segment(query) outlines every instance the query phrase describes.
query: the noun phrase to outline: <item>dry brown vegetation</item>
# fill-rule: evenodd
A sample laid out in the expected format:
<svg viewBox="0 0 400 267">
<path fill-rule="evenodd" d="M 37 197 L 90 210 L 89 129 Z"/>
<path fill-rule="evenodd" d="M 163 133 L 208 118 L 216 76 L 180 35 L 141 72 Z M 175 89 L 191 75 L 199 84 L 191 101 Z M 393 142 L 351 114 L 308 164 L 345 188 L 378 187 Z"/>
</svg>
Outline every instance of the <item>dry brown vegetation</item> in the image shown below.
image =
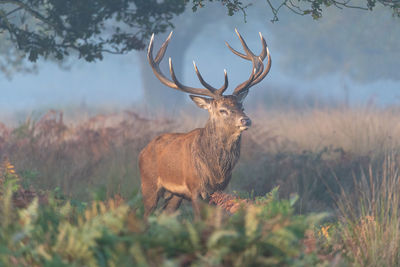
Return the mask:
<svg viewBox="0 0 400 267">
<path fill-rule="evenodd" d="M 332 218 L 314 231 L 307 229 L 306 247 L 313 253 L 317 253 L 320 260 L 337 261 L 347 258 L 357 266 L 372 262 L 375 266 L 396 265 L 400 262 L 399 241 L 398 191 L 400 150 L 400 109 L 388 109 L 370 108 L 335 108 L 299 110 L 252 110 L 248 112 L 254 123 L 253 127 L 243 135 L 242 154 L 226 193 L 217 192 L 210 200 L 232 214 L 242 208 L 251 213 L 254 204 L 258 205 L 254 196 L 264 195 L 278 186 L 281 199 L 297 199 L 291 194 L 298 194 L 299 198 L 295 207 L 298 215 L 308 212 L 331 211 Z M 204 124 L 204 119 L 183 114 L 175 119 L 152 118 L 130 111 L 92 117 L 75 121 L 71 118 L 65 118 L 61 112 L 51 110 L 37 120 L 28 119 L 17 127 L 10 127 L 0 122 L 0 160 L 5 164 L 0 169 L 16 177 L 22 185 L 13 195 L 14 207 L 26 207 L 36 196 L 40 202 L 46 202 L 48 195 L 44 191 L 50 190 L 67 198 L 83 201 L 94 199 L 104 200 L 114 196 L 128 200 L 139 191 L 140 185 L 137 157 L 141 149 L 153 138 L 160 133 L 173 131 L 184 132 Z M 275 208 L 263 203 L 262 207 L 268 210 Z M 280 206 L 276 211 L 278 215 L 283 210 Z M 184 207 L 182 217 L 187 215 Z"/>
<path fill-rule="evenodd" d="M 339 184 L 347 186 L 361 167 L 378 162 L 386 152 L 400 149 L 400 126 L 399 119 L 400 111 L 395 109 L 360 108 L 348 109 L 331 108 L 327 109 L 313 109 L 300 112 L 293 110 L 277 111 L 255 110 L 248 112 L 255 125 L 243 135 L 242 155 L 227 191 L 254 191 L 254 195 L 262 195 L 279 185 L 281 194 L 288 196 L 292 193 L 297 193 L 302 197 L 298 207 L 302 210 L 323 210 L 332 200 L 329 192 L 339 190 Z M 175 131 L 187 131 L 203 124 L 202 120 L 183 115 L 174 120 L 162 118 L 150 119 L 131 111 L 108 115 L 99 115 L 73 123 L 66 123 L 62 112 L 50 111 L 36 121 L 29 119 L 14 129 L 0 123 L 0 158 L 8 157 L 27 182 L 43 189 L 53 189 L 59 186 L 64 193 L 85 199 L 98 195 L 104 197 L 118 192 L 127 197 L 138 190 L 140 181 L 137 166 L 137 157 L 140 150 L 154 137 L 162 132 Z"/>
<path fill-rule="evenodd" d="M 318 152 L 327 147 L 333 147 L 340 148 L 347 153 L 360 156 L 363 156 L 382 153 L 400 146 L 400 122 L 399 120 L 400 110 L 391 108 L 386 109 L 382 109 L 371 107 L 362 107 L 360 108 L 345 108 L 313 109 L 301 112 L 297 111 L 272 111 L 267 113 L 262 111 L 258 112 L 253 120 L 257 122 L 257 129 L 249 134 L 253 136 L 257 136 L 256 140 L 261 140 L 260 145 L 270 151 L 276 152 L 285 151 L 297 152 L 303 150 Z M 278 145 L 271 147 L 269 144 L 273 141 Z M 271 137 L 275 137 L 274 141 Z"/>
<path fill-rule="evenodd" d="M 32 121 L 29 117 L 23 124 L 13 129 L 1 125 L 0 152 L 1 157 L 8 157 L 11 162 L 15 162 L 20 173 L 37 186 L 48 189 L 59 187 L 66 193 L 84 198 L 93 188 L 104 187 L 110 194 L 119 188 L 126 193 L 132 192 L 139 181 L 137 171 L 137 165 L 136 161 L 138 152 L 152 137 L 172 127 L 172 122 L 165 120 L 151 121 L 143 118 L 132 112 L 127 112 L 116 115 L 99 115 L 77 124 L 66 124 L 63 119 L 63 113 L 55 111 L 50 111 L 37 121 Z"/>
</svg>

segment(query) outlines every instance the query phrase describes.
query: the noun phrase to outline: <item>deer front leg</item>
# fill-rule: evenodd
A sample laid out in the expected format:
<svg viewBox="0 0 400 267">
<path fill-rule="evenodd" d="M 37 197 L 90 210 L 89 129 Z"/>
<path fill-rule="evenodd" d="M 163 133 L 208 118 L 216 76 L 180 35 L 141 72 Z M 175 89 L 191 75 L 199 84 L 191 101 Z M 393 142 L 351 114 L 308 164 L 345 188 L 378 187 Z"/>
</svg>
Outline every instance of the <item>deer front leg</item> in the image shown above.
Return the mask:
<svg viewBox="0 0 400 267">
<path fill-rule="evenodd" d="M 183 200 L 182 197 L 176 195 L 172 195 L 171 197 L 167 199 L 165 203 L 163 208 L 167 213 L 171 213 L 177 210 L 181 204 L 182 200 Z"/>
<path fill-rule="evenodd" d="M 200 216 L 201 211 L 200 210 L 199 196 L 196 192 L 196 194 L 193 194 L 191 198 L 193 210 L 194 215 L 194 219 L 197 221 L 200 220 L 201 217 Z"/>
</svg>

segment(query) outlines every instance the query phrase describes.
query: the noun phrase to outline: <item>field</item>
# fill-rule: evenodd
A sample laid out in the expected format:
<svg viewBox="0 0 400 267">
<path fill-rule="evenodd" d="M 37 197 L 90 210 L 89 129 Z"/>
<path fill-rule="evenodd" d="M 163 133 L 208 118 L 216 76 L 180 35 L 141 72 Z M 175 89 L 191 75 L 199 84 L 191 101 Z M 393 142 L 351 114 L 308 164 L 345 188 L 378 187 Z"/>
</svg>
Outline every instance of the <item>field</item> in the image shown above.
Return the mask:
<svg viewBox="0 0 400 267">
<path fill-rule="evenodd" d="M 128 111 L 82 118 L 64 118 L 62 111 L 50 111 L 36 119 L 30 117 L 15 127 L 0 123 L 0 224 L 0 265 L 31 266 L 245 266 L 394 266 L 400 265 L 400 215 L 398 211 L 400 196 L 399 170 L 400 162 L 400 110 L 393 108 L 379 108 L 370 106 L 354 108 L 345 107 L 313 108 L 299 110 L 283 109 L 255 109 L 248 112 L 254 124 L 243 136 L 241 157 L 226 191 L 214 197 L 215 205 L 202 204 L 202 220 L 193 221 L 190 205 L 186 204 L 176 214 L 168 215 L 158 212 L 144 222 L 140 193 L 140 178 L 137 163 L 138 153 L 151 139 L 161 133 L 173 131 L 183 132 L 202 125 L 205 120 L 182 114 L 175 119 L 151 118 L 137 112 Z"/>
</svg>

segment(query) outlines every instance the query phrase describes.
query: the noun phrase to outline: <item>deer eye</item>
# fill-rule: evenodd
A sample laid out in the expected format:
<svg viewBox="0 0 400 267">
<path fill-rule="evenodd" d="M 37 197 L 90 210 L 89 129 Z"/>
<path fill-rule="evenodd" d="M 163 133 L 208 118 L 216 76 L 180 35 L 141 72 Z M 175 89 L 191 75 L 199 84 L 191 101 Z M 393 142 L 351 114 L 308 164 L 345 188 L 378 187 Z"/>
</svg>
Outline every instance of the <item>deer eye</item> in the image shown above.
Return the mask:
<svg viewBox="0 0 400 267">
<path fill-rule="evenodd" d="M 225 109 L 221 109 L 219 110 L 220 114 L 225 116 L 228 115 L 228 111 Z"/>
</svg>

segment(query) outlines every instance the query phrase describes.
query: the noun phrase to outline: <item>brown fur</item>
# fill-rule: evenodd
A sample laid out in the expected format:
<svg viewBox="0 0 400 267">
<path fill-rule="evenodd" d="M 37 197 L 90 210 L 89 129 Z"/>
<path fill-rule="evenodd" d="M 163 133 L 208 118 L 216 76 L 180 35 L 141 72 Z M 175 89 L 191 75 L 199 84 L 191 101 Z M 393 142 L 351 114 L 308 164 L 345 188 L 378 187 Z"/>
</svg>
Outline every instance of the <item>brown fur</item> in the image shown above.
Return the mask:
<svg viewBox="0 0 400 267">
<path fill-rule="evenodd" d="M 199 107 L 207 109 L 210 113 L 210 117 L 204 128 L 197 128 L 188 133 L 169 133 L 159 136 L 150 142 L 141 152 L 139 158 L 142 186 L 142 192 L 146 216 L 154 210 L 160 197 L 164 197 L 166 202 L 164 208 L 168 210 L 176 210 L 180 205 L 183 198 L 192 201 L 195 217 L 199 216 L 198 198 L 207 199 L 213 192 L 225 189 L 231 178 L 232 171 L 239 158 L 240 150 L 241 133 L 250 125 L 250 121 L 243 111 L 241 102 L 246 94 L 237 96 L 223 96 L 217 99 L 213 99 L 191 96 L 193 100 Z"/>
<path fill-rule="evenodd" d="M 241 41 L 245 54 L 238 52 L 227 44 L 228 48 L 236 55 L 246 60 L 251 61 L 253 66 L 251 74 L 248 80 L 238 85 L 234 90 L 232 95 L 224 96 L 223 94 L 228 86 L 228 78 L 225 70 L 225 83 L 219 90 L 204 81 L 195 63 L 194 68 L 200 82 L 205 88 L 196 88 L 183 85 L 177 80 L 170 57 L 169 64 L 169 69 L 172 80 L 168 79 L 161 71 L 159 65 L 165 54 L 172 32 L 170 34 L 159 50 L 155 59 L 153 57 L 153 49 L 154 33 L 151 38 L 148 49 L 148 57 L 149 63 L 156 77 L 166 86 L 188 93 L 194 94 L 189 97 L 200 107 L 208 110 L 210 117 L 204 128 L 196 129 L 186 134 L 178 133 L 171 133 L 162 135 L 153 140 L 141 152 L 139 156 L 139 165 L 141 174 L 142 192 L 146 216 L 154 210 L 160 197 L 164 196 L 166 201 L 164 208 L 168 210 L 174 210 L 178 208 L 184 198 L 192 201 L 195 217 L 199 217 L 199 207 L 197 201 L 199 197 L 206 199 L 211 194 L 218 190 L 224 190 L 231 178 L 232 171 L 239 158 L 240 150 L 241 133 L 249 127 L 251 123 L 250 119 L 243 112 L 242 103 L 248 92 L 249 88 L 263 80 L 271 68 L 271 59 L 266 42 L 260 32 L 262 51 L 257 57 L 251 52 L 239 32 L 235 29 L 236 33 Z M 268 65 L 264 68 L 263 62 L 264 58 L 268 58 Z M 209 99 L 198 95 L 210 97 Z"/>
</svg>

